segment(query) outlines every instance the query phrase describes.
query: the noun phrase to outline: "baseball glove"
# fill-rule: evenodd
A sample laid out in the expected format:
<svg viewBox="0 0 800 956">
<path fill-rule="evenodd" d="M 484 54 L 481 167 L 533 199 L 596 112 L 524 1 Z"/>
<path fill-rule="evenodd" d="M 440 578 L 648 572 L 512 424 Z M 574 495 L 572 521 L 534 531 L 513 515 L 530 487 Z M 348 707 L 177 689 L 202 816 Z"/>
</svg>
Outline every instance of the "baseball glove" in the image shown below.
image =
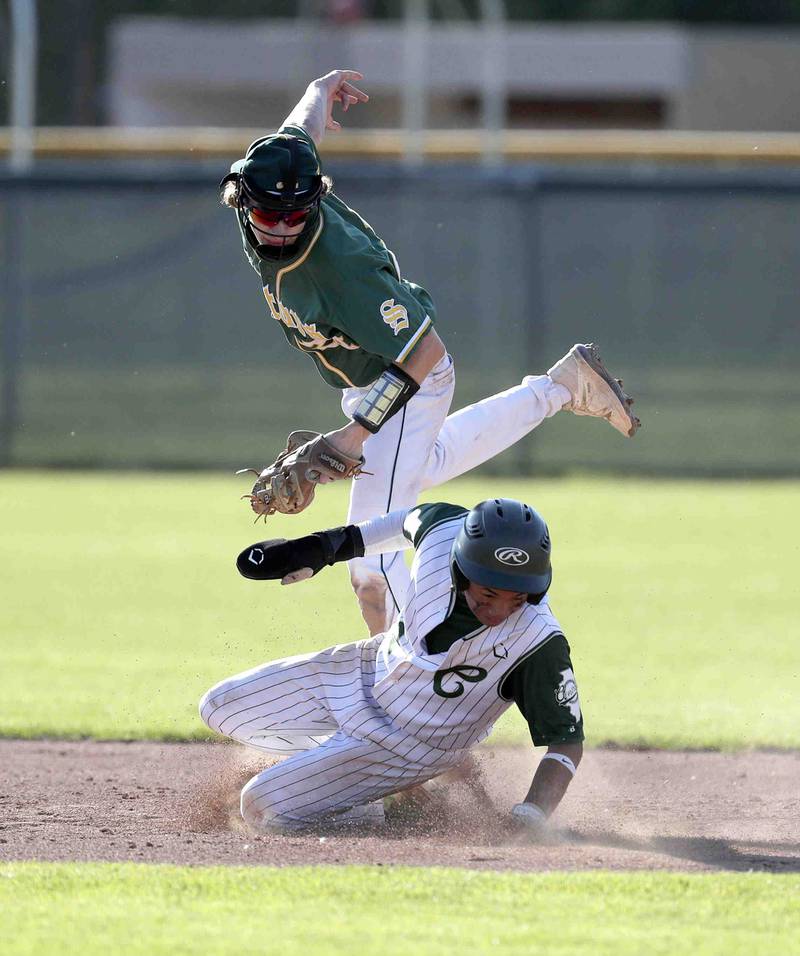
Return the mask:
<svg viewBox="0 0 800 956">
<path fill-rule="evenodd" d="M 242 496 L 250 500 L 251 507 L 258 517 L 267 517 L 277 512 L 285 514 L 297 514 L 306 509 L 313 500 L 317 483 L 351 478 L 360 474 L 364 464 L 364 457 L 354 458 L 340 452 L 322 435 L 314 431 L 298 430 L 288 436 L 286 447 L 273 463 L 259 473 L 252 469 L 241 469 L 237 474 L 250 472 L 258 476 L 250 494 Z"/>
</svg>

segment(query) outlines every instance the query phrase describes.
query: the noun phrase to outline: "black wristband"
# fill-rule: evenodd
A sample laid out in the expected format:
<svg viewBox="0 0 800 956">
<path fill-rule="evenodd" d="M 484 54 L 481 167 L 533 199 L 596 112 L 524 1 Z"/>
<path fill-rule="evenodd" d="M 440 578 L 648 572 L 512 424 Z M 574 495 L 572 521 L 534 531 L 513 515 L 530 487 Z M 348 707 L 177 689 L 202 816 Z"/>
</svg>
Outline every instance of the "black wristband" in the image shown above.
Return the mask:
<svg viewBox="0 0 800 956">
<path fill-rule="evenodd" d="M 419 384 L 400 367 L 392 365 L 382 373 L 359 403 L 351 418 L 372 433 L 377 433 L 383 425 L 407 403 L 419 389 Z"/>
<path fill-rule="evenodd" d="M 331 529 L 323 532 L 319 532 L 314 536 L 323 539 L 326 553 L 326 563 L 329 565 L 354 558 L 363 556 L 365 549 L 360 529 L 355 524 Z"/>
</svg>

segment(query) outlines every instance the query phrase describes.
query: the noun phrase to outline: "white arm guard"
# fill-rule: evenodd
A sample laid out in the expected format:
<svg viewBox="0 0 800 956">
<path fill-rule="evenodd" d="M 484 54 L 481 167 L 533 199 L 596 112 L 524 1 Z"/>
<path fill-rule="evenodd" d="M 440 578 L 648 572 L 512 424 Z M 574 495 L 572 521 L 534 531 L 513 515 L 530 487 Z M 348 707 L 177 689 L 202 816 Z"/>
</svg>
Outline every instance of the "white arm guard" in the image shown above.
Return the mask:
<svg viewBox="0 0 800 956">
<path fill-rule="evenodd" d="M 365 549 L 365 555 L 377 554 L 404 550 L 412 546 L 412 542 L 407 539 L 403 532 L 404 521 L 410 509 L 401 509 L 384 516 L 373 518 L 357 524 L 358 529 L 361 533 Z"/>
</svg>

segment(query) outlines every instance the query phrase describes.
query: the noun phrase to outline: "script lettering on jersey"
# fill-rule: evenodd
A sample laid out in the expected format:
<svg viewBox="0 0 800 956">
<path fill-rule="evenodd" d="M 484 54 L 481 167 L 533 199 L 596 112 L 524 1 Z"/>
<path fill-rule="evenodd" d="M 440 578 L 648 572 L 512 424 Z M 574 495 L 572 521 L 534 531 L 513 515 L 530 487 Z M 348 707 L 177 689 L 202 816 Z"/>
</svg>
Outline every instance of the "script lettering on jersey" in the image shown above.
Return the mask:
<svg viewBox="0 0 800 956">
<path fill-rule="evenodd" d="M 298 333 L 295 339 L 297 346 L 305 350 L 322 351 L 334 348 L 344 348 L 350 350 L 356 350 L 360 347 L 353 343 L 347 342 L 340 334 L 328 337 L 317 331 L 316 323 L 305 323 L 295 311 L 285 306 L 270 289 L 268 285 L 264 285 L 263 290 L 271 316 L 288 328 L 293 329 Z"/>
<path fill-rule="evenodd" d="M 408 313 L 405 307 L 399 303 L 395 303 L 394 297 L 384 301 L 379 308 L 384 322 L 391 327 L 394 334 L 397 335 L 400 331 L 409 327 Z"/>
<path fill-rule="evenodd" d="M 434 693 L 443 698 L 453 698 L 461 696 L 464 692 L 464 681 L 471 683 L 478 683 L 487 677 L 488 671 L 482 667 L 469 665 L 457 665 L 453 667 L 437 670 L 434 675 L 433 686 Z M 443 683 L 449 675 L 462 679 L 448 682 L 450 689 L 444 688 Z"/>
</svg>

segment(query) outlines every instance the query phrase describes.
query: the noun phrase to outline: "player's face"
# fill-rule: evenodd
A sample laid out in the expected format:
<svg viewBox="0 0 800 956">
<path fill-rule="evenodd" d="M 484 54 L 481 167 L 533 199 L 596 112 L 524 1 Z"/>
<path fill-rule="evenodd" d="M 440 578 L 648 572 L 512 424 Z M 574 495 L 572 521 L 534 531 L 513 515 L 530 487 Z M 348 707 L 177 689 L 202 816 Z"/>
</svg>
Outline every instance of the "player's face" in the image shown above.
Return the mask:
<svg viewBox="0 0 800 956">
<path fill-rule="evenodd" d="M 525 604 L 528 597 L 527 593 L 523 593 L 486 587 L 470 581 L 469 586 L 464 593 L 467 604 L 470 610 L 481 623 L 487 626 L 495 626 L 500 624 Z"/>
<path fill-rule="evenodd" d="M 296 241 L 296 237 L 303 231 L 310 210 L 301 210 L 289 213 L 272 212 L 250 209 L 248 215 L 250 225 L 260 243 L 272 246 L 278 246 L 291 245 Z"/>
</svg>

